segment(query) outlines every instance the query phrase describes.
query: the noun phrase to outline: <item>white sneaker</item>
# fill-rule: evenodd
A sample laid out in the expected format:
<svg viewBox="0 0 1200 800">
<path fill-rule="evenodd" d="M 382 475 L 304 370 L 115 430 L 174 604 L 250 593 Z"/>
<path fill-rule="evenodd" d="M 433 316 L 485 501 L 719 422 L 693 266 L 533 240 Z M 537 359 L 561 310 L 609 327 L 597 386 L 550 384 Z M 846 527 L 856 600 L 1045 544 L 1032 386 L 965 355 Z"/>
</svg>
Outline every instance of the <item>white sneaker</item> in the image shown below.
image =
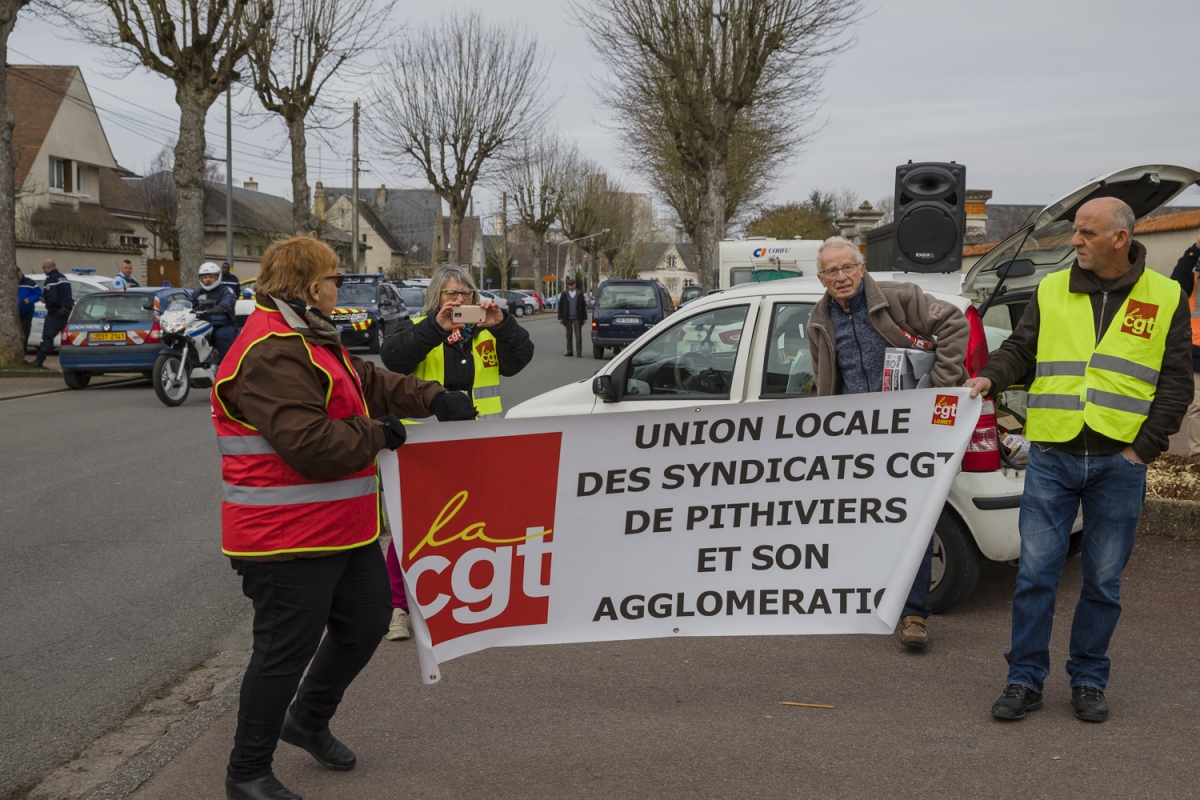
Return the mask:
<svg viewBox="0 0 1200 800">
<path fill-rule="evenodd" d="M 408 616 L 404 610 L 397 608 L 393 610 L 393 614 L 389 629 L 385 635 L 385 639 L 394 641 L 410 639 L 411 634 Z"/>
</svg>

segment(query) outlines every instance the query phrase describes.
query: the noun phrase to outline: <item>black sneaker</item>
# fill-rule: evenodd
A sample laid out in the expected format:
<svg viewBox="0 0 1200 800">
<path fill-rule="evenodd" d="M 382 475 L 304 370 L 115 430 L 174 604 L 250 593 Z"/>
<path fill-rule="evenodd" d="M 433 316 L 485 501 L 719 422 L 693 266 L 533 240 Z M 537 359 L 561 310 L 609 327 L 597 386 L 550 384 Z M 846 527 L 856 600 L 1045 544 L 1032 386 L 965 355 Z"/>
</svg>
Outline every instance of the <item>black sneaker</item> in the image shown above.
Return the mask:
<svg viewBox="0 0 1200 800">
<path fill-rule="evenodd" d="M 1075 710 L 1075 715 L 1078 719 L 1091 722 L 1105 722 L 1109 712 L 1109 707 L 1105 699 L 1104 692 L 1095 686 L 1087 685 L 1072 686 L 1072 704 Z"/>
<path fill-rule="evenodd" d="M 991 712 L 994 718 L 1001 719 L 1016 720 L 1024 718 L 1027 711 L 1037 710 L 1043 708 L 1043 699 L 1041 694 L 1033 691 L 1027 687 L 1017 684 L 1008 684 L 1000 697 L 993 705 Z"/>
</svg>

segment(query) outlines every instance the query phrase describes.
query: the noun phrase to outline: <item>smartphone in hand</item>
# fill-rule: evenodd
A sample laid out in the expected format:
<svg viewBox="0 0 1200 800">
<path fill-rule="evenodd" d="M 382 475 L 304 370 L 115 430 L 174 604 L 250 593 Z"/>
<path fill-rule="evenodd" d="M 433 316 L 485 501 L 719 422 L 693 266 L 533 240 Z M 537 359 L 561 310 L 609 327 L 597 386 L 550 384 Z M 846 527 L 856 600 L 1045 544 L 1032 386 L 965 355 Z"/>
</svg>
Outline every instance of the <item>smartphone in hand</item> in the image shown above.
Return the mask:
<svg viewBox="0 0 1200 800">
<path fill-rule="evenodd" d="M 487 314 L 486 309 L 479 306 L 470 305 L 456 306 L 452 311 L 451 321 L 456 324 L 478 324 L 485 321 Z"/>
</svg>

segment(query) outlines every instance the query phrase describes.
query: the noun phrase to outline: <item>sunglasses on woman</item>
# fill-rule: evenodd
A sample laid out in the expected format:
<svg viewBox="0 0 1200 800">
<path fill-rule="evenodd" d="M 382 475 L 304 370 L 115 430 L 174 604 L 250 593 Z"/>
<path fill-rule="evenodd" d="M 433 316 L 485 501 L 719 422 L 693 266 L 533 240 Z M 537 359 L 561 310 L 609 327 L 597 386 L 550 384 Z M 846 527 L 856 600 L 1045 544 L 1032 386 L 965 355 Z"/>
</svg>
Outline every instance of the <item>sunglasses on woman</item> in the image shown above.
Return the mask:
<svg viewBox="0 0 1200 800">
<path fill-rule="evenodd" d="M 337 288 L 341 288 L 343 284 L 345 278 L 344 274 L 340 272 L 330 276 L 325 276 L 324 279 L 333 280 L 335 281 L 335 285 Z"/>
</svg>

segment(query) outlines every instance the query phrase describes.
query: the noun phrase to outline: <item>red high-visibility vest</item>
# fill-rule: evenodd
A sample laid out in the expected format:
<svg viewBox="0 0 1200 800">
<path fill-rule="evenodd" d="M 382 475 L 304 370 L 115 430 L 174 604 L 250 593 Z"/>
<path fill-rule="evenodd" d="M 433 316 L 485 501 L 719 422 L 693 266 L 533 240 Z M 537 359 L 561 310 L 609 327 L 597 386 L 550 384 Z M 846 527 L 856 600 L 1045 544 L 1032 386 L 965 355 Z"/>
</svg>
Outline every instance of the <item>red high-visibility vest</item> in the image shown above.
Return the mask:
<svg viewBox="0 0 1200 800">
<path fill-rule="evenodd" d="M 309 345 L 303 336 L 288 325 L 279 311 L 258 305 L 222 362 L 212 391 L 212 413 L 222 460 L 223 487 L 222 508 L 222 551 L 230 557 L 265 556 L 286 553 L 338 551 L 369 544 L 379 536 L 380 521 L 376 464 L 337 480 L 309 480 L 286 463 L 250 423 L 232 417 L 221 397 L 221 388 L 236 377 L 249 349 L 272 336 L 298 336 L 313 364 L 328 377 L 330 384 L 325 406 L 330 420 L 369 415 L 360 381 L 339 344 L 337 356 L 329 348 Z"/>
</svg>

